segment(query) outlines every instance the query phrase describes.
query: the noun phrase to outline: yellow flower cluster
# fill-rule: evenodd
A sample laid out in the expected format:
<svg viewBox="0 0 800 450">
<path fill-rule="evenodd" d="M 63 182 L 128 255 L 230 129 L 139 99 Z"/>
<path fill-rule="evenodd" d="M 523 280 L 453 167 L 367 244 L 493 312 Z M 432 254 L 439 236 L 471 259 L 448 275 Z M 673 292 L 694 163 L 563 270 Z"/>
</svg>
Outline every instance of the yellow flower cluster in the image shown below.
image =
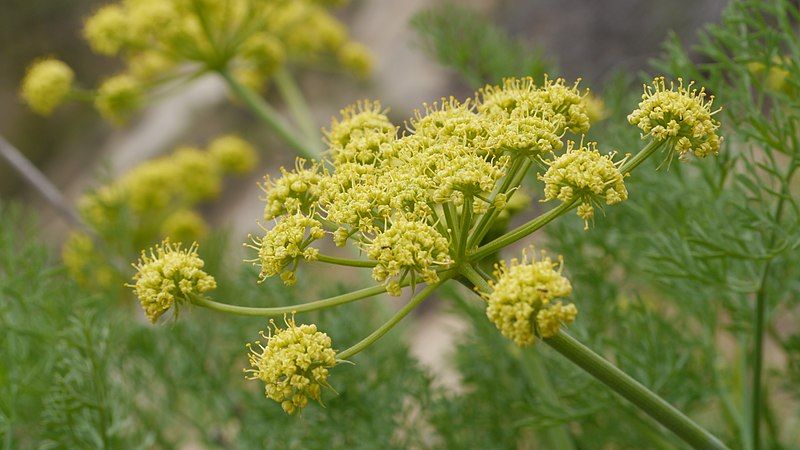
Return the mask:
<svg viewBox="0 0 800 450">
<path fill-rule="evenodd" d="M 133 288 L 149 320 L 154 323 L 167 311 L 174 308 L 177 313 L 181 303 L 192 300 L 188 296 L 202 294 L 216 288 L 215 278 L 202 270 L 204 263 L 197 254 L 197 248 L 196 244 L 185 249 L 181 249 L 181 244 L 172 244 L 166 239 L 161 245 L 157 245 L 148 252 L 143 251 L 139 260 L 135 267 L 137 271 L 133 279 L 135 284 L 127 286 Z"/>
<path fill-rule="evenodd" d="M 128 116 L 136 109 L 138 108 L 142 100 L 142 89 L 139 82 L 132 76 L 125 74 L 120 74 L 107 79 L 99 87 L 94 102 L 96 108 L 104 118 L 115 123 L 123 123 Z"/>
<path fill-rule="evenodd" d="M 774 55 L 767 65 L 760 61 L 754 61 L 747 64 L 748 72 L 756 78 L 761 80 L 765 88 L 770 91 L 777 92 L 783 92 L 790 95 L 793 92 L 791 83 L 786 83 L 790 76 L 791 57 Z"/>
<path fill-rule="evenodd" d="M 216 138 L 209 144 L 208 151 L 215 160 L 217 165 L 222 171 L 234 174 L 244 174 L 250 172 L 256 166 L 258 159 L 255 149 L 245 140 L 235 135 L 227 135 Z"/>
<path fill-rule="evenodd" d="M 413 278 L 418 272 L 426 283 L 432 283 L 438 281 L 438 275 L 434 269 L 437 265 L 444 266 L 450 265 L 449 242 L 435 228 L 423 222 L 410 220 L 403 218 L 397 218 L 385 232 L 379 233 L 372 243 L 368 247 L 367 254 L 370 258 L 378 262 L 372 273 L 375 280 L 381 282 L 390 279 L 403 279 L 410 273 Z M 390 294 L 400 295 L 400 286 L 398 281 L 393 281 L 388 284 Z"/>
<path fill-rule="evenodd" d="M 267 230 L 263 238 L 251 237 L 254 245 L 249 245 L 258 251 L 258 258 L 251 261 L 261 269 L 260 276 L 262 281 L 268 277 L 280 274 L 285 284 L 291 285 L 296 282 L 294 272 L 299 259 L 314 260 L 318 253 L 317 249 L 309 246 L 314 241 L 324 236 L 324 231 L 320 222 L 299 212 L 290 216 L 286 216 L 279 220 L 273 228 Z"/>
<path fill-rule="evenodd" d="M 353 163 L 358 164 L 371 164 L 385 156 L 381 152 L 391 148 L 390 144 L 395 140 L 397 133 L 397 127 L 393 125 L 386 115 L 387 111 L 382 108 L 380 102 L 361 101 L 340 111 L 342 119 L 333 119 L 330 129 L 325 132 L 326 140 L 329 146 L 333 162 L 337 164 Z"/>
<path fill-rule="evenodd" d="M 267 175 L 264 182 L 260 187 L 265 194 L 262 200 L 266 203 L 264 211 L 264 220 L 271 220 L 283 214 L 301 212 L 308 214 L 320 197 L 320 182 L 322 178 L 317 165 L 313 165 L 309 168 L 305 167 L 306 161 L 300 158 L 296 160 L 295 170 L 291 171 L 281 168 L 281 177 L 273 178 Z"/>
<path fill-rule="evenodd" d="M 263 340 L 248 345 L 250 369 L 244 369 L 248 379 L 265 382 L 265 396 L 279 403 L 285 412 L 293 414 L 307 405 L 309 398 L 321 402 L 321 387 L 330 387 L 327 381 L 330 369 L 336 365 L 336 353 L 331 347 L 331 338 L 326 334 L 317 330 L 315 325 L 296 325 L 293 319 L 285 319 L 286 328 L 280 329 L 271 320 L 269 333 L 260 333 Z"/>
<path fill-rule="evenodd" d="M 587 93 L 578 91 L 578 82 L 569 87 L 563 79 L 550 80 L 546 77 L 543 86 L 537 86 L 531 78 L 513 79 L 505 79 L 502 86 L 488 86 L 477 92 L 480 99 L 478 110 L 495 123 L 493 140 L 500 146 L 511 149 L 526 155 L 543 155 L 562 148 L 561 137 L 566 130 L 575 133 L 585 133 L 590 127 L 587 104 L 584 100 Z"/>
<path fill-rule="evenodd" d="M 289 61 L 340 66 L 359 77 L 368 77 L 372 68 L 372 56 L 365 46 L 351 40 L 344 25 L 327 10 L 334 3 L 311 0 L 119 0 L 99 8 L 84 22 L 83 35 L 93 51 L 101 55 L 121 57 L 125 66 L 123 71 L 103 81 L 94 94 L 94 105 L 104 118 L 114 123 L 121 123 L 148 99 L 148 93 L 159 86 L 189 79 L 208 71 L 225 71 L 246 86 L 259 91 Z M 46 115 L 63 102 L 71 91 L 74 74 L 67 64 L 48 58 L 33 64 L 22 85 L 22 97 L 35 112 Z"/>
<path fill-rule="evenodd" d="M 659 141 L 669 141 L 680 158 L 684 158 L 689 152 L 700 158 L 718 154 L 721 138 L 715 133 L 721 124 L 712 117 L 718 110 L 712 110 L 713 96 L 708 97 L 704 89 L 692 89 L 693 82 L 684 87 L 682 79 L 678 79 L 678 86 L 671 82 L 668 89 L 664 77 L 656 77 L 651 86 L 645 86 L 640 106 L 627 117 L 631 124 L 636 125 L 646 134 Z"/>
<path fill-rule="evenodd" d="M 177 148 L 173 154 L 146 162 L 112 182 L 84 195 L 78 202 L 79 213 L 88 226 L 111 248 L 127 254 L 165 237 L 178 241 L 190 242 L 205 237 L 208 227 L 204 219 L 194 209 L 198 203 L 215 198 L 221 191 L 223 175 L 234 170 L 238 173 L 253 170 L 257 158 L 255 151 L 248 143 L 235 136 L 223 136 L 211 142 L 207 151 L 188 147 Z M 66 241 L 62 250 L 67 268 L 76 280 L 89 280 L 98 276 L 98 271 L 104 273 L 109 269 L 98 263 L 106 258 L 96 256 L 98 249 L 85 245 L 92 240 L 84 232 L 74 232 L 71 238 Z"/>
<path fill-rule="evenodd" d="M 575 142 L 568 140 L 566 152 L 553 160 L 544 162 L 549 166 L 544 175 L 539 175 L 539 179 L 545 183 L 544 194 L 544 201 L 558 199 L 566 203 L 571 202 L 576 199 L 581 203 L 577 210 L 578 216 L 584 219 L 586 228 L 588 228 L 588 221 L 594 217 L 594 205 L 602 201 L 609 205 L 616 204 L 627 199 L 628 195 L 619 167 L 624 161 L 613 162 L 613 154 L 601 154 L 597 149 L 596 142 L 590 142 L 585 146 L 581 143 L 579 147 L 575 149 Z"/>
<path fill-rule="evenodd" d="M 572 290 L 569 280 L 562 275 L 562 261 L 554 262 L 543 253 L 540 259 L 533 257 L 529 260 L 526 254 L 522 260 L 512 259 L 509 264 L 498 264 L 494 275 L 497 281 L 490 281 L 491 293 L 481 293 L 487 302 L 486 312 L 490 321 L 494 323 L 500 332 L 521 347 L 533 344 L 536 338 L 544 338 L 554 336 L 562 324 L 568 324 L 574 321 L 578 309 L 572 304 L 565 305 L 556 299 L 568 296 Z"/>
<path fill-rule="evenodd" d="M 125 0 L 102 7 L 86 20 L 83 35 L 96 53 L 112 56 L 120 55 L 128 65 L 127 73 L 144 82 L 165 80 L 180 71 L 183 63 L 196 63 L 211 70 L 226 67 L 249 84 L 260 85 L 289 59 L 317 60 L 331 57 L 359 76 L 369 74 L 372 60 L 364 47 L 349 40 L 345 28 L 320 2 L 305 0 Z"/>
<path fill-rule="evenodd" d="M 510 194 L 493 192 L 514 166 L 518 169 L 560 149 L 563 133 L 585 131 L 589 125 L 583 93 L 563 80 L 546 79 L 543 85 L 537 87 L 530 78 L 506 80 L 502 86 L 487 86 L 476 93 L 476 99 L 462 102 L 450 97 L 429 105 L 411 119 L 401 136 L 379 102 L 363 101 L 342 110 L 324 133 L 329 149 L 326 159 L 308 164 L 300 159 L 293 171 L 282 170 L 280 179 L 267 178 L 265 185 L 265 219 L 299 214 L 306 220 L 315 219 L 323 230 L 331 234 L 336 245 L 342 246 L 352 238 L 376 264 L 373 271 L 374 279 L 385 282 L 390 293 L 398 294 L 403 280 L 436 282 L 437 271 L 444 270 L 465 253 L 466 236 L 456 245 L 456 231 L 465 234 L 472 224 L 461 223 L 494 208 L 503 209 Z M 280 273 L 289 280 L 294 280 L 291 272 L 306 246 L 291 250 L 289 259 L 274 256 L 273 239 L 268 231 L 264 239 L 255 239 L 262 266 L 262 278 Z M 514 171 L 515 181 L 507 180 L 505 189 L 515 189 L 522 176 Z M 307 245 L 309 237 L 297 231 L 298 242 Z M 281 235 L 285 233 L 283 221 L 278 221 Z"/>
<path fill-rule="evenodd" d="M 65 100 L 71 91 L 75 73 L 64 62 L 51 58 L 46 58 L 32 64 L 23 80 L 21 90 L 21 96 L 33 111 L 43 115 L 48 115 Z"/>
</svg>

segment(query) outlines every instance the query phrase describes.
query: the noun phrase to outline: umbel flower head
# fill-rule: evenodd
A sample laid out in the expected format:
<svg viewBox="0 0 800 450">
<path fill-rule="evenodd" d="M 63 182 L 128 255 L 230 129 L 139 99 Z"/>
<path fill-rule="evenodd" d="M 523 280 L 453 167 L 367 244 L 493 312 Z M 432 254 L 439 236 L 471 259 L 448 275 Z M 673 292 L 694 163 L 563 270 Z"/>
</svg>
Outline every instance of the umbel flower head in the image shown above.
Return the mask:
<svg viewBox="0 0 800 450">
<path fill-rule="evenodd" d="M 379 234 L 369 246 L 367 253 L 369 257 L 378 263 L 372 273 L 374 280 L 381 282 L 392 278 L 397 279 L 389 283 L 389 294 L 400 295 L 399 281 L 408 276 L 414 277 L 418 273 L 426 283 L 433 283 L 439 280 L 435 270 L 436 266 L 447 266 L 450 262 L 448 242 L 434 227 L 422 221 L 408 220 L 404 218 L 400 218 L 393 221 L 387 230 Z"/>
<path fill-rule="evenodd" d="M 74 78 L 74 73 L 68 65 L 61 61 L 51 58 L 45 58 L 31 65 L 22 83 L 21 96 L 33 111 L 43 115 L 48 115 L 66 99 L 72 89 L 72 85 Z"/>
<path fill-rule="evenodd" d="M 190 300 L 190 295 L 199 295 L 216 288 L 215 278 L 203 271 L 204 263 L 197 253 L 197 244 L 184 249 L 180 243 L 173 244 L 166 240 L 147 251 L 142 251 L 139 261 L 134 266 L 137 271 L 133 278 L 134 283 L 126 285 L 133 289 L 149 320 L 154 323 L 166 312 L 173 308 L 177 311 L 181 304 Z"/>
<path fill-rule="evenodd" d="M 317 329 L 316 325 L 296 324 L 293 317 L 284 319 L 286 328 L 280 328 L 271 320 L 268 332 L 261 332 L 262 341 L 257 341 L 252 344 L 247 344 L 250 368 L 244 370 L 247 379 L 263 381 L 265 385 L 265 396 L 279 403 L 285 412 L 293 414 L 307 405 L 309 399 L 321 401 L 321 387 L 330 387 L 327 381 L 330 369 L 336 365 L 336 352 L 331 348 L 332 342 L 330 337 Z"/>
<path fill-rule="evenodd" d="M 260 266 L 261 270 L 260 276 L 262 280 L 272 276 L 280 274 L 285 284 L 292 285 L 297 281 L 294 273 L 299 259 L 314 260 L 318 253 L 318 249 L 309 246 L 312 242 L 323 237 L 324 231 L 320 222 L 299 212 L 293 215 L 285 217 L 278 221 L 272 229 L 267 230 L 262 238 L 252 237 L 253 245 L 248 245 L 258 251 L 258 258 L 251 261 L 256 265 Z"/>
<path fill-rule="evenodd" d="M 594 217 L 594 205 L 603 202 L 609 205 L 616 204 L 627 199 L 628 195 L 619 166 L 624 163 L 624 159 L 617 162 L 612 161 L 614 154 L 602 154 L 598 151 L 596 142 L 589 142 L 585 147 L 582 142 L 579 147 L 575 148 L 575 142 L 567 141 L 567 152 L 551 161 L 544 161 L 548 166 L 548 170 L 537 178 L 545 183 L 543 201 L 547 201 L 557 199 L 567 203 L 577 199 L 580 203 L 577 210 L 578 216 L 584 219 L 586 228 L 588 228 L 588 221 Z"/>
<path fill-rule="evenodd" d="M 370 261 L 361 265 L 373 268 L 373 278 L 386 284 L 388 292 L 398 295 L 401 285 L 420 280 L 430 284 L 438 281 L 438 273 L 463 260 L 500 217 L 531 165 L 549 157 L 553 167 L 546 176 L 553 186 L 560 185 L 553 197 L 569 202 L 576 198 L 581 200 L 580 216 L 589 219 L 597 202 L 615 204 L 628 196 L 615 162 L 597 153 L 592 144 L 576 149 L 571 145 L 563 160 L 558 157 L 564 133 L 586 131 L 589 125 L 584 92 L 560 79 L 547 79 L 539 86 L 530 78 L 505 80 L 501 86 L 485 86 L 473 98 L 463 102 L 446 97 L 417 111 L 400 135 L 379 101 L 361 101 L 342 110 L 340 118 L 334 118 L 324 137 L 329 149 L 325 159 L 309 163 L 299 158 L 293 171 L 282 169 L 280 178 L 267 177 L 262 187 L 265 193 L 265 219 L 277 219 L 277 226 L 255 241 L 262 278 L 280 274 L 292 283 L 298 259 L 314 260 L 319 252 L 308 245 L 328 233 L 338 247 L 352 240 Z"/>
<path fill-rule="evenodd" d="M 490 281 L 491 293 L 481 293 L 487 302 L 486 314 L 502 334 L 520 346 L 533 344 L 536 338 L 544 338 L 554 336 L 562 324 L 572 323 L 577 315 L 577 308 L 571 304 L 565 305 L 559 299 L 567 296 L 573 291 L 568 279 L 562 275 L 562 261 L 555 262 L 543 253 L 538 260 L 534 255 L 529 259 L 526 253 L 522 260 L 512 259 L 509 264 L 497 264 L 494 276 L 496 280 Z"/>
<path fill-rule="evenodd" d="M 265 219 L 275 222 L 247 246 L 258 252 L 251 262 L 260 267 L 259 282 L 278 274 L 287 285 L 295 282 L 298 263 L 303 260 L 371 270 L 377 285 L 324 299 L 287 307 L 243 307 L 194 297 L 194 304 L 227 313 L 270 316 L 310 311 L 362 300 L 385 292 L 398 296 L 406 286 L 425 283 L 388 321 L 356 344 L 338 353 L 331 349 L 331 339 L 312 325 L 297 325 L 287 318 L 283 330 L 272 323 L 263 340 L 250 347 L 248 378 L 264 381 L 266 396 L 280 403 L 291 415 L 312 400 L 320 400 L 331 367 L 357 354 L 379 339 L 443 284 L 455 280 L 475 286 L 487 302 L 486 315 L 504 336 L 523 347 L 542 339 L 556 347 L 568 341 L 559 329 L 575 320 L 578 308 L 564 299 L 573 292 L 569 280 L 562 275 L 561 257 L 554 261 L 544 253 L 497 265 L 493 280 L 479 269 L 486 259 L 551 222 L 574 207 L 588 225 L 596 206 L 617 204 L 628 198 L 624 177 L 663 145 L 669 149 L 682 145 L 679 138 L 650 143 L 629 160 L 614 161 L 614 154 L 601 154 L 594 142 L 574 141 L 561 142 L 566 133 L 582 133 L 590 127 L 586 93 L 560 79 L 536 85 L 531 78 L 505 80 L 501 86 L 486 86 L 467 102 L 448 97 L 417 112 L 400 133 L 379 102 L 363 101 L 344 109 L 324 133 L 329 152 L 320 161 L 297 160 L 294 170 L 281 169 L 281 175 L 264 181 Z M 546 165 L 546 171 L 538 177 L 540 200 L 561 200 L 562 204 L 507 232 L 509 216 L 529 205 L 538 190 L 521 187 L 531 167 Z M 322 240 L 328 236 L 337 247 L 350 242 L 359 250 L 358 257 L 329 256 Z M 168 182 L 154 175 L 152 184 Z M 695 100 L 702 95 L 681 93 Z M 150 204 L 162 200 L 154 194 Z M 304 36 L 294 36 L 299 46 Z"/>
<path fill-rule="evenodd" d="M 693 82 L 684 87 L 683 80 L 679 78 L 677 87 L 672 81 L 667 88 L 664 77 L 658 77 L 653 80 L 652 86 L 645 85 L 643 96 L 638 108 L 628 116 L 628 121 L 642 130 L 644 136 L 649 136 L 658 141 L 670 141 L 679 157 L 684 158 L 690 153 L 700 158 L 718 154 L 721 138 L 715 133 L 721 124 L 712 117 L 720 110 L 712 110 L 713 96 L 707 96 L 704 88 L 693 88 Z"/>
</svg>

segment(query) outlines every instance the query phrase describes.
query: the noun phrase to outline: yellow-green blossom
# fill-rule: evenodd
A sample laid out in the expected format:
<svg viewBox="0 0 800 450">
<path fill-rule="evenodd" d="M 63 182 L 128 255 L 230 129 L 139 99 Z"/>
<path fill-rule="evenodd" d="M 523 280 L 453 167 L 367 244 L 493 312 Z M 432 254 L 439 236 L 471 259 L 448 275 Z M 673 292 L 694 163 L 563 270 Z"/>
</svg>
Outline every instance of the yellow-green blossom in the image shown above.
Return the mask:
<svg viewBox="0 0 800 450">
<path fill-rule="evenodd" d="M 281 167 L 281 178 L 273 178 L 266 175 L 263 184 L 259 185 L 265 195 L 262 199 L 266 202 L 264 213 L 264 220 L 270 220 L 284 214 L 300 212 L 307 213 L 316 205 L 320 195 L 320 183 L 323 176 L 320 172 L 319 164 L 313 163 L 307 168 L 305 159 L 297 158 L 293 172 Z"/>
<path fill-rule="evenodd" d="M 582 142 L 576 149 L 574 141 L 568 141 L 567 150 L 564 154 L 553 160 L 544 162 L 549 166 L 544 175 L 539 175 L 539 179 L 545 183 L 544 194 L 544 201 L 557 199 L 563 202 L 571 202 L 576 199 L 580 202 L 578 209 L 578 215 L 584 220 L 588 229 L 588 221 L 594 217 L 594 205 L 603 202 L 609 205 L 616 204 L 627 199 L 628 195 L 624 182 L 623 175 L 618 168 L 624 161 L 613 162 L 613 154 L 601 154 L 597 149 L 596 143 L 590 141 L 585 147 Z"/>
<path fill-rule="evenodd" d="M 108 265 L 102 254 L 98 253 L 91 236 L 83 232 L 75 231 L 69 234 L 62 247 L 62 259 L 69 274 L 74 280 L 83 286 L 97 288 L 109 288 L 118 280 L 113 268 Z"/>
<path fill-rule="evenodd" d="M 594 123 L 602 121 L 609 117 L 610 114 L 602 98 L 590 92 L 583 98 L 583 100 L 590 123 Z"/>
<path fill-rule="evenodd" d="M 71 91 L 74 78 L 74 73 L 68 65 L 61 61 L 51 58 L 47 58 L 36 62 L 30 66 L 22 83 L 21 96 L 33 111 L 43 115 L 48 115 L 65 100 Z"/>
<path fill-rule="evenodd" d="M 558 299 L 568 296 L 572 290 L 569 280 L 562 275 L 562 261 L 555 262 L 543 253 L 540 259 L 533 257 L 529 260 L 526 254 L 521 261 L 515 258 L 507 264 L 498 264 L 494 273 L 495 280 L 489 282 L 492 292 L 481 294 L 487 301 L 486 313 L 489 319 L 505 337 L 510 339 L 520 346 L 532 345 L 536 338 L 552 337 L 558 330 L 561 324 L 570 324 L 578 312 L 574 305 L 563 305 Z"/>
<path fill-rule="evenodd" d="M 161 234 L 175 241 L 193 242 L 204 237 L 208 234 L 208 225 L 200 214 L 190 209 L 180 209 L 169 214 L 161 226 Z"/>
<path fill-rule="evenodd" d="M 417 137 L 428 138 L 433 140 L 444 141 L 454 140 L 461 144 L 473 147 L 481 153 L 493 150 L 489 148 L 487 141 L 492 125 L 485 115 L 476 113 L 474 104 L 468 100 L 462 103 L 451 97 L 442 99 L 437 103 L 424 105 L 424 114 L 418 111 L 415 112 L 415 116 L 411 121 L 411 127 Z"/>
<path fill-rule="evenodd" d="M 355 42 L 347 42 L 337 51 L 337 58 L 341 65 L 360 78 L 366 78 L 372 73 L 373 63 L 373 59 L 369 49 L 362 44 Z"/>
<path fill-rule="evenodd" d="M 109 183 L 101 186 L 83 195 L 78 202 L 79 213 L 85 223 L 115 251 L 132 247 L 140 248 L 169 236 L 174 241 L 189 242 L 200 239 L 207 234 L 208 224 L 194 209 L 199 203 L 216 197 L 220 193 L 224 172 L 230 168 L 230 155 L 236 153 L 228 150 L 206 151 L 189 147 L 182 147 L 170 154 L 143 163 Z M 88 251 L 97 265 L 110 269 L 106 256 L 98 248 L 90 247 Z M 80 271 L 71 271 L 76 277 L 85 278 Z M 227 138 L 221 138 L 224 145 Z"/>
<path fill-rule="evenodd" d="M 330 337 L 317 329 L 316 325 L 296 324 L 293 318 L 285 318 L 286 328 L 280 328 L 270 320 L 269 332 L 260 332 L 263 341 L 257 341 L 252 344 L 247 344 L 250 368 L 244 370 L 248 380 L 259 380 L 265 383 L 265 396 L 278 402 L 286 413 L 293 414 L 307 405 L 309 399 L 321 401 L 321 387 L 330 387 L 327 381 L 330 369 L 336 365 L 336 352 L 331 348 L 332 342 Z"/>
<path fill-rule="evenodd" d="M 250 261 L 261 268 L 260 275 L 261 280 L 280 274 L 281 278 L 287 286 L 296 283 L 295 271 L 298 260 L 302 258 L 309 260 L 315 260 L 318 254 L 318 249 L 309 246 L 312 242 L 323 237 L 324 231 L 320 222 L 299 212 L 293 215 L 280 219 L 273 228 L 266 231 L 264 236 L 260 238 L 252 237 L 253 245 L 249 246 L 258 251 L 258 258 Z"/>
<path fill-rule="evenodd" d="M 125 15 L 123 8 L 118 5 L 111 4 L 102 7 L 86 20 L 83 30 L 83 34 L 93 51 L 100 54 L 107 55 L 114 55 L 118 53 L 122 47 L 126 45 L 128 41 L 129 31 L 129 20 Z"/>
<path fill-rule="evenodd" d="M 587 105 L 583 98 L 589 93 L 586 91 L 581 93 L 578 87 L 581 80 L 579 78 L 572 86 L 568 86 L 563 78 L 559 78 L 552 80 L 545 76 L 545 81 L 539 92 L 542 102 L 544 102 L 552 113 L 563 118 L 565 130 L 570 131 L 577 134 L 586 133 L 590 127 L 590 123 L 587 109 Z"/>
<path fill-rule="evenodd" d="M 526 117 L 537 116 L 550 121 L 557 126 L 555 134 L 560 136 L 565 131 L 570 131 L 574 133 L 585 133 L 589 127 L 589 120 L 584 99 L 586 93 L 581 93 L 578 87 L 580 79 L 571 86 L 567 85 L 565 80 L 560 78 L 552 80 L 545 76 L 543 85 L 538 87 L 531 77 L 505 79 L 500 86 L 486 86 L 478 91 L 478 111 L 485 114 L 496 122 L 505 122 L 511 119 L 518 119 Z"/>
<path fill-rule="evenodd" d="M 674 151 L 682 158 L 691 153 L 698 157 L 704 157 L 718 154 L 721 138 L 715 133 L 721 124 L 712 117 L 719 110 L 712 110 L 713 96 L 707 96 L 704 88 L 698 89 L 693 88 L 693 82 L 684 87 L 682 79 L 678 78 L 678 86 L 671 82 L 668 88 L 663 77 L 658 77 L 653 80 L 652 86 L 645 85 L 643 96 L 638 108 L 627 117 L 630 124 L 637 125 L 643 132 L 643 136 L 649 136 L 659 141 L 667 141 L 674 147 Z"/>
<path fill-rule="evenodd" d="M 176 312 L 182 303 L 190 301 L 190 295 L 199 295 L 216 288 L 215 278 L 203 271 L 204 263 L 197 253 L 197 244 L 183 249 L 180 243 L 172 244 L 166 239 L 163 243 L 152 248 L 148 252 L 142 251 L 140 259 L 134 266 L 137 271 L 133 278 L 133 284 L 128 284 L 134 291 L 149 320 L 154 323 L 167 311 L 174 308 Z"/>
<path fill-rule="evenodd" d="M 248 142 L 237 136 L 233 135 L 226 135 L 215 139 L 209 144 L 208 151 L 215 160 L 218 167 L 222 170 L 229 173 L 242 174 L 249 172 L 255 168 L 258 158 L 254 149 Z"/>
<path fill-rule="evenodd" d="M 380 282 L 387 281 L 388 290 L 391 295 L 399 295 L 400 291 L 399 283 L 407 276 L 414 278 L 417 273 L 421 275 L 423 280 L 428 283 L 438 282 L 437 268 L 447 267 L 451 262 L 448 252 L 448 241 L 433 227 L 424 222 L 407 220 L 402 217 L 393 221 L 387 230 L 377 235 L 367 249 L 368 257 L 378 262 L 372 273 L 374 279 Z"/>
<path fill-rule="evenodd" d="M 121 123 L 138 107 L 142 99 L 141 85 L 131 76 L 125 74 L 121 74 L 110 78 L 103 82 L 98 89 L 97 95 L 95 98 L 95 105 L 98 111 L 107 119 L 116 123 Z"/>
<path fill-rule="evenodd" d="M 386 110 L 382 108 L 380 102 L 364 100 L 341 110 L 341 119 L 334 118 L 329 129 L 324 132 L 330 148 L 330 152 L 334 163 L 339 164 L 350 162 L 362 164 L 370 164 L 384 158 L 386 152 L 391 150 L 391 143 L 396 139 L 397 127 L 393 125 L 386 115 Z"/>
</svg>

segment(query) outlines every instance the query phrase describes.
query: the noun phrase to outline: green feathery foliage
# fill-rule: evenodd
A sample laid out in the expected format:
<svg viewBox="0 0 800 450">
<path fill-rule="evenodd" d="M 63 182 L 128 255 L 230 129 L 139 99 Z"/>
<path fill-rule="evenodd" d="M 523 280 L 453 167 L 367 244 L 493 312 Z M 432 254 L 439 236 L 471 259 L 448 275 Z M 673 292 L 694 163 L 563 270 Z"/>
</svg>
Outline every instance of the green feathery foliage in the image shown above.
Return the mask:
<svg viewBox="0 0 800 450">
<path fill-rule="evenodd" d="M 422 48 L 442 64 L 455 70 L 470 86 L 476 88 L 484 85 L 498 83 L 505 77 L 515 77 L 531 76 L 538 79 L 555 65 L 535 46 L 516 40 L 508 35 L 506 31 L 491 23 L 474 11 L 454 3 L 447 3 L 423 11 L 412 17 L 411 24 L 418 34 Z"/>
</svg>

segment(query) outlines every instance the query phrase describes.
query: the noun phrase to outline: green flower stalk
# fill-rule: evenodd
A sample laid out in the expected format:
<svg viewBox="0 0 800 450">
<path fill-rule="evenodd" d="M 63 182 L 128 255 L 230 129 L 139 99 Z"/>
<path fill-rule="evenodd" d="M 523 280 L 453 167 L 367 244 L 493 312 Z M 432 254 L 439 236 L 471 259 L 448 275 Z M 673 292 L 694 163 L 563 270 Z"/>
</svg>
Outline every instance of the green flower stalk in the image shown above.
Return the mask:
<svg viewBox="0 0 800 450">
<path fill-rule="evenodd" d="M 605 360 L 565 335 L 561 328 L 577 319 L 578 306 L 568 300 L 572 290 L 561 260 L 544 255 L 498 264 L 493 280 L 479 272 L 490 255 L 527 236 L 575 208 L 588 227 L 597 206 L 619 204 L 629 197 L 624 178 L 659 148 L 681 155 L 691 152 L 700 157 L 716 153 L 720 139 L 716 134 L 719 124 L 712 119 L 711 100 L 703 92 L 666 84 L 658 77 L 631 118 L 651 139 L 639 153 L 614 161 L 614 153 L 602 153 L 596 143 L 583 144 L 583 137 L 567 139 L 567 135 L 585 133 L 590 125 L 585 92 L 561 79 L 548 79 L 538 86 L 531 78 L 505 80 L 501 86 L 487 86 L 477 92 L 475 99 L 462 102 L 448 97 L 417 112 L 400 135 L 378 102 L 364 101 L 345 109 L 325 133 L 329 151 L 325 158 L 309 162 L 299 159 L 293 171 L 281 170 L 281 178 L 268 178 L 262 187 L 266 204 L 264 218 L 276 222 L 249 245 L 258 253 L 252 261 L 261 268 L 259 280 L 278 275 L 289 285 L 295 282 L 300 261 L 306 261 L 369 269 L 378 285 L 340 296 L 285 308 L 250 308 L 216 302 L 199 293 L 191 293 L 191 303 L 231 314 L 266 316 L 313 310 L 368 298 L 383 292 L 398 296 L 409 286 L 415 292 L 410 301 L 389 320 L 357 344 L 334 355 L 329 351 L 329 341 L 309 328 L 312 344 L 292 340 L 303 334 L 288 322 L 291 352 L 281 356 L 267 356 L 273 340 L 250 358 L 259 378 L 267 382 L 267 394 L 291 413 L 304 406 L 308 398 L 319 399 L 319 386 L 327 385 L 327 370 L 335 359 L 347 359 L 368 348 L 445 283 L 455 279 L 476 289 L 486 302 L 486 315 L 502 334 L 523 347 L 542 340 L 627 398 L 691 444 L 709 448 L 725 448 L 714 437 Z M 501 221 L 530 170 L 535 167 L 544 171 L 535 178 L 543 184 L 531 189 L 541 201 L 558 200 L 562 203 L 519 227 L 485 243 L 486 233 Z M 339 247 L 350 242 L 361 251 L 357 260 L 323 254 L 318 243 L 328 238 Z M 275 383 L 276 375 L 284 383 L 297 373 L 303 374 L 290 386 Z M 314 354 L 297 366 L 298 354 Z M 324 369 L 309 375 L 309 367 Z"/>
</svg>

